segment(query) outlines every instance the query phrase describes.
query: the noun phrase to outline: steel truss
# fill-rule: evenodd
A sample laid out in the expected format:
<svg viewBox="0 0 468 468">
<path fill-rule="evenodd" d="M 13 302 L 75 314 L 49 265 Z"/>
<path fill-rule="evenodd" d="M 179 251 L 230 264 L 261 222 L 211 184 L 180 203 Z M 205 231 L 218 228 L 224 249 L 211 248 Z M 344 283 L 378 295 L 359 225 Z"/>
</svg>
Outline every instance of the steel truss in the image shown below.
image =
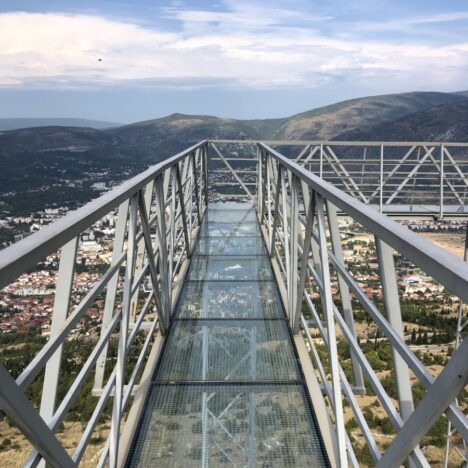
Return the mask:
<svg viewBox="0 0 468 468">
<path fill-rule="evenodd" d="M 439 218 L 451 216 L 468 216 L 467 202 L 468 196 L 468 143 L 400 142 L 302 141 L 270 141 L 265 143 L 274 148 L 284 148 L 288 157 L 359 200 L 374 207 L 378 211 L 391 215 L 432 216 Z M 210 142 L 210 146 L 220 155 L 219 146 L 223 145 L 238 149 L 243 156 L 234 155 L 230 157 L 220 156 L 231 166 L 244 163 L 246 169 L 248 162 L 254 163 L 256 159 L 254 153 L 255 141 L 217 140 Z M 248 170 L 237 170 L 237 178 L 244 179 Z"/>
<path fill-rule="evenodd" d="M 454 151 L 466 151 L 467 145 L 423 143 L 270 142 L 274 145 L 303 146 L 295 162 L 264 143 L 248 141 L 204 141 L 160 163 L 80 209 L 0 253 L 0 289 L 7 286 L 46 257 L 61 251 L 50 339 L 15 381 L 0 363 L 0 407 L 35 447 L 25 465 L 78 466 L 109 399 L 113 401 L 111 429 L 97 466 L 121 464 L 122 423 L 131 395 L 143 389 L 141 371 L 155 365 L 155 341 L 164 339 L 209 198 L 249 198 L 255 204 L 293 333 L 307 342 L 314 371 L 322 386 L 335 440 L 337 465 L 358 464 L 344 424 L 343 401 L 349 404 L 376 465 L 394 467 L 408 460 L 412 466 L 429 466 L 417 444 L 443 413 L 450 421 L 449 434 L 468 440 L 468 421 L 455 402 L 468 379 L 467 353 L 468 341 L 460 338 L 465 323 L 461 304 L 457 328 L 457 349 L 438 378 L 434 378 L 404 341 L 393 250 L 406 257 L 464 302 L 468 300 L 468 267 L 463 262 L 377 212 L 397 212 L 405 190 L 420 190 L 415 177 L 429 162 L 435 169 L 438 183 L 434 191 L 438 216 L 467 213 L 464 203 L 467 192 L 466 160 L 454 159 Z M 347 214 L 375 236 L 385 314 L 381 312 L 356 281 L 345 264 L 337 215 Z M 107 269 L 74 308 L 74 278 L 81 235 L 107 214 L 118 212 L 111 259 Z M 88 311 L 100 299 L 104 300 L 100 338 L 64 397 L 57 401 L 63 345 Z M 353 301 L 357 300 L 391 345 L 398 392 L 398 405 L 389 397 L 360 346 L 354 329 Z M 93 370 L 96 406 L 71 457 L 55 434 Z M 382 453 L 360 408 L 357 395 L 364 393 L 366 378 L 398 434 L 387 450 Z M 378 149 L 378 159 L 360 158 L 358 170 L 352 166 L 357 156 L 338 157 L 339 146 Z M 42 402 L 38 413 L 24 392 L 45 368 Z M 346 340 L 351 353 L 352 379 L 347 376 L 338 359 L 337 329 Z M 414 408 L 410 380 L 411 371 L 427 391 L 421 402 Z M 310 329 L 309 316 L 327 349 L 327 363 L 323 363 Z M 256 157 L 222 154 L 221 144 L 250 149 Z M 204 398 L 205 428 L 210 419 L 222 429 L 221 415 L 210 412 L 208 393 Z M 118 351 L 114 368 L 109 369 L 108 347 L 112 336 L 118 335 Z M 130 372 L 128 366 L 129 354 L 135 350 L 139 333 L 145 333 Z M 232 185 L 226 183 L 222 173 L 232 176 Z M 229 186 L 240 188 L 235 194 L 225 191 Z M 312 290 L 319 292 L 319 304 L 312 297 Z M 202 329 L 205 350 L 208 329 Z M 402 155 L 395 154 L 395 148 L 407 151 Z M 424 181 L 435 175 L 425 171 Z M 223 167 L 208 167 L 218 161 Z M 334 294 L 335 281 L 339 292 Z"/>
<path fill-rule="evenodd" d="M 207 168 L 207 142 L 202 142 L 158 164 L 61 220 L 2 252 L 0 256 L 0 287 L 6 286 L 41 260 L 60 249 L 60 259 L 50 339 L 15 381 L 0 363 L 0 407 L 28 438 L 34 447 L 25 466 L 35 466 L 43 460 L 55 467 L 75 466 L 80 462 L 109 398 L 113 395 L 113 405 L 110 435 L 101 454 L 98 466 L 117 466 L 122 418 L 128 402 L 136 387 L 156 334 L 165 335 L 172 314 L 173 292 L 182 281 L 207 202 L 206 172 Z M 72 309 L 73 282 L 81 234 L 90 228 L 105 215 L 118 209 L 111 264 L 81 301 Z M 73 383 L 61 401 L 57 402 L 57 391 L 60 375 L 63 344 L 98 298 L 105 298 L 100 338 Z M 94 411 L 73 454 L 68 455 L 55 435 L 86 380 L 95 368 L 94 394 L 99 395 Z M 45 374 L 41 405 L 39 414 L 23 393 L 45 367 Z M 105 371 L 109 364 L 107 350 L 111 336 L 118 332 L 118 351 L 116 364 L 105 380 Z M 128 378 L 128 352 L 135 350 L 135 337 L 143 330 L 147 330 L 143 344 L 137 348 L 138 355 Z"/>
<path fill-rule="evenodd" d="M 277 265 L 277 278 L 285 287 L 290 324 L 294 332 L 301 331 L 311 350 L 311 357 L 325 391 L 331 418 L 335 424 L 340 466 L 355 465 L 355 457 L 344 426 L 343 415 L 343 394 L 351 407 L 356 420 L 377 466 L 397 467 L 408 458 L 412 466 L 429 466 L 418 445 L 422 438 L 442 414 L 446 415 L 451 425 L 466 442 L 468 435 L 468 421 L 456 404 L 456 397 L 468 382 L 468 367 L 466 363 L 467 341 L 462 342 L 439 377 L 435 380 L 404 341 L 400 306 L 393 255 L 394 250 L 421 268 L 463 301 L 468 297 L 468 267 L 462 260 L 435 246 L 359 201 L 345 193 L 263 143 L 259 143 L 257 208 L 272 259 Z M 366 294 L 348 270 L 344 261 L 337 219 L 337 210 L 354 219 L 368 231 L 374 234 L 385 309 L 384 315 Z M 398 393 L 398 407 L 396 407 L 382 385 L 356 339 L 350 292 L 378 326 L 391 346 Z M 364 374 L 397 432 L 397 436 L 385 452 L 381 453 L 355 397 L 363 390 Z M 353 366 L 353 381 L 348 379 L 339 361 L 336 334 L 338 328 L 349 345 Z M 328 350 L 328 372 L 320 358 L 303 311 L 303 303 Z M 426 395 L 414 410 L 409 369 L 426 389 Z M 311 286 L 320 293 L 321 313 L 311 297 Z M 339 296 L 333 294 L 331 277 L 336 276 Z M 310 287 L 304 286 L 308 280 Z"/>
</svg>

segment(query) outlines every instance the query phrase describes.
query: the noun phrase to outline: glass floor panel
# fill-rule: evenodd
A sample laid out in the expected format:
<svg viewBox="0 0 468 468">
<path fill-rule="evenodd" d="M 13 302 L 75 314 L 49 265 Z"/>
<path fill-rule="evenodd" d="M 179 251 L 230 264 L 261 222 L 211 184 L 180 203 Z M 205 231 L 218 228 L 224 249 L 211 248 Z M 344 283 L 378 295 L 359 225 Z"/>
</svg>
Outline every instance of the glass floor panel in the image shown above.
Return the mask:
<svg viewBox="0 0 468 468">
<path fill-rule="evenodd" d="M 255 209 L 254 204 L 247 202 L 215 202 L 213 203 L 209 203 L 208 208 L 209 211 L 222 210 L 237 210 L 246 211 L 251 209 Z"/>
<path fill-rule="evenodd" d="M 223 320 L 198 320 L 180 321 L 174 323 L 167 344 L 170 353 L 164 353 L 156 378 L 159 381 L 178 381 L 182 380 L 197 381 L 209 380 L 216 381 L 257 381 L 300 380 L 300 375 L 287 326 L 283 320 L 266 321 L 262 320 L 233 321 Z"/>
<path fill-rule="evenodd" d="M 188 280 L 214 280 L 231 281 L 248 280 L 252 281 L 263 280 L 272 280 L 273 278 L 268 256 L 248 257 L 212 257 L 193 257 L 188 276 Z"/>
<path fill-rule="evenodd" d="M 137 442 L 132 448 L 126 467 L 214 467 L 225 466 L 244 467 L 248 466 L 263 467 L 323 467 L 328 466 L 319 434 L 316 429 L 302 385 L 175 385 L 153 384 L 150 390 L 148 405 L 140 424 Z"/>
<path fill-rule="evenodd" d="M 238 209 L 228 210 L 213 209 L 208 209 L 206 216 L 208 222 L 238 223 L 247 222 L 257 222 L 256 210 L 252 208 L 245 210 Z"/>
<path fill-rule="evenodd" d="M 195 255 L 264 255 L 268 254 L 267 253 L 262 237 L 205 237 L 199 239 L 195 251 Z"/>
<path fill-rule="evenodd" d="M 215 222 L 209 222 L 204 220 L 201 227 L 200 236 L 207 237 L 244 236 L 260 236 L 261 234 L 259 226 L 257 222 L 250 222 L 246 223 L 242 222 L 237 223 Z"/>
<path fill-rule="evenodd" d="M 264 319 L 279 318 L 285 318 L 276 285 L 272 282 L 211 282 L 198 281 L 185 283 L 176 318 L 223 318 L 227 319 L 244 318 L 260 318 Z"/>
<path fill-rule="evenodd" d="M 282 304 L 252 203 L 211 203 L 206 215 L 172 324 L 149 390 L 127 461 L 127 467 L 246 467 L 320 467 L 329 465 L 317 424 L 308 399 Z"/>
</svg>

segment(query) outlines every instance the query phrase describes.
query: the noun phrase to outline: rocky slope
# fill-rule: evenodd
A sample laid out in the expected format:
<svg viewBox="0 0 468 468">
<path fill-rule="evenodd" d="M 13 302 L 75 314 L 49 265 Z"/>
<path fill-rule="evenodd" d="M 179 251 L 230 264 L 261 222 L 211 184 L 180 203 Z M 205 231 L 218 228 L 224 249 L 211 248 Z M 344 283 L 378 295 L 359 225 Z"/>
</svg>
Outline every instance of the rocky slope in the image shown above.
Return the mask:
<svg viewBox="0 0 468 468">
<path fill-rule="evenodd" d="M 396 141 L 432 141 L 455 142 L 468 142 L 468 100 L 465 101 L 432 107 L 422 111 L 410 114 L 385 124 L 373 125 L 357 129 L 337 135 L 334 140 L 343 140 Z"/>
</svg>

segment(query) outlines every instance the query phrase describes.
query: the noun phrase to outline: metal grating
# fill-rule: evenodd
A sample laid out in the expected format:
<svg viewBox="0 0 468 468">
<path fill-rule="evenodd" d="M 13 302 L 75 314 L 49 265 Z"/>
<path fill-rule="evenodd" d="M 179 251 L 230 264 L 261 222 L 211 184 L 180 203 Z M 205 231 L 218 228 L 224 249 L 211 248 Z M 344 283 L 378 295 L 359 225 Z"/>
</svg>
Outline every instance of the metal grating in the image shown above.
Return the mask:
<svg viewBox="0 0 468 468">
<path fill-rule="evenodd" d="M 278 466 L 315 467 L 329 466 L 314 414 L 303 385 L 303 377 L 293 345 L 288 324 L 273 276 L 268 255 L 251 205 L 227 203 L 216 205 L 207 212 L 170 331 L 157 367 L 127 463 L 129 467 L 235 466 L 270 467 Z"/>
<path fill-rule="evenodd" d="M 185 283 L 177 313 L 178 318 L 244 319 L 253 318 L 271 319 L 276 318 L 284 318 L 284 315 L 276 284 L 272 282 L 263 282 L 259 281 L 251 282 L 219 281 L 189 281 Z"/>
<path fill-rule="evenodd" d="M 213 209 L 209 208 L 206 214 L 206 221 L 212 223 L 212 222 L 233 223 L 257 222 L 257 217 L 255 209 L 251 208 L 246 210 L 231 210 L 227 210 Z"/>
<path fill-rule="evenodd" d="M 259 281 L 273 280 L 272 273 L 268 257 L 264 256 L 252 257 L 211 257 L 193 257 L 188 277 L 189 280 L 199 280 L 242 281 Z"/>
<path fill-rule="evenodd" d="M 200 235 L 202 236 L 215 237 L 236 236 L 240 237 L 247 236 L 260 236 L 261 234 L 258 222 L 241 222 L 233 223 L 204 221 L 202 225 Z"/>
<path fill-rule="evenodd" d="M 266 467 L 323 467 L 328 466 L 324 455 L 320 437 L 315 427 L 304 390 L 303 385 L 178 385 L 152 384 L 145 413 L 139 431 L 138 441 L 133 450 L 133 457 L 127 462 L 128 467 L 145 467 L 162 466 L 167 467 L 226 466 L 243 467 L 247 466 Z"/>
<path fill-rule="evenodd" d="M 203 237 L 199 239 L 195 251 L 195 255 L 224 255 L 234 256 L 238 255 L 242 256 L 253 255 L 266 255 L 267 253 L 262 237 L 230 237 Z"/>
<path fill-rule="evenodd" d="M 177 321 L 173 326 L 167 344 L 168 353 L 164 353 L 157 376 L 157 380 L 171 381 L 182 380 L 246 381 L 267 380 L 295 381 L 301 379 L 287 327 L 283 320 L 270 321 L 258 320 L 231 321 L 223 320 L 191 320 L 189 321 Z"/>
</svg>

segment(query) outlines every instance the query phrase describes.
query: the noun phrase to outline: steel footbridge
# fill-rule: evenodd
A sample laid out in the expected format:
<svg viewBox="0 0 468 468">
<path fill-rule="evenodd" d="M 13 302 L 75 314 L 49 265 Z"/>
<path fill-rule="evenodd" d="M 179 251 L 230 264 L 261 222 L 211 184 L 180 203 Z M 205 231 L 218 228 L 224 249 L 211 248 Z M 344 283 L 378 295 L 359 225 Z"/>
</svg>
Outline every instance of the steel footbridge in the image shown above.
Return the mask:
<svg viewBox="0 0 468 468">
<path fill-rule="evenodd" d="M 435 245 L 395 221 L 392 217 L 468 218 L 465 200 L 468 190 L 468 145 L 421 142 L 384 143 L 205 140 L 159 163 L 49 226 L 0 252 L 0 288 L 11 294 L 17 281 L 26 280 L 35 266 L 49 256 L 58 255 L 50 339 L 15 377 L 0 363 L 0 410 L 31 444 L 24 466 L 73 466 L 264 467 L 429 466 L 433 463 L 425 436 L 441 419 L 446 422 L 446 444 L 437 466 L 457 466 L 466 462 L 467 421 L 468 340 L 463 340 L 468 296 L 468 264 L 460 258 Z M 405 340 L 396 262 L 401 260 L 427 275 L 450 299 L 456 319 L 455 341 L 441 372 L 434 373 Z M 82 291 L 75 285 L 83 235 L 88 235 L 104 217 L 116 224 L 108 242 L 103 241 L 105 264 Z M 346 251 L 344 220 L 372 236 L 376 256 L 367 278 L 355 270 Z M 93 343 L 71 385 L 60 393 L 65 343 L 83 338 Z M 94 403 L 78 440 L 70 447 L 60 432 L 76 400 L 85 391 Z M 359 335 L 357 315 L 380 336 L 378 343 L 391 349 L 386 377 L 368 356 Z M 369 411 L 385 415 L 392 427 L 384 441 L 372 428 Z M 101 311 L 98 326 L 90 336 L 82 324 L 91 309 Z M 93 458 L 86 458 L 97 430 L 106 434 Z M 43 378 L 40 405 L 35 405 L 28 390 Z M 377 282 L 381 297 L 369 293 L 367 281 Z M 415 383 L 423 388 L 422 396 L 414 398 Z M 395 392 L 390 392 L 382 379 L 393 381 Z M 372 398 L 371 410 L 362 408 L 366 397 Z"/>
</svg>

